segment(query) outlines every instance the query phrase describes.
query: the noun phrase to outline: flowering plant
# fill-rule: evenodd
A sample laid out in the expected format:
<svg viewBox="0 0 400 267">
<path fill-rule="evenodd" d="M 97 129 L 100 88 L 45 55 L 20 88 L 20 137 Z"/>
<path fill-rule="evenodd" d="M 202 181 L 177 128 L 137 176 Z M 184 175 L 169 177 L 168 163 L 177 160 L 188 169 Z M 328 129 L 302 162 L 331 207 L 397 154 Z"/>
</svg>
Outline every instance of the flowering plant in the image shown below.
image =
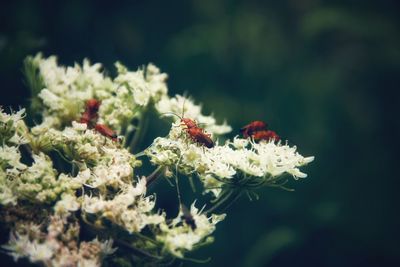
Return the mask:
<svg viewBox="0 0 400 267">
<path fill-rule="evenodd" d="M 314 157 L 304 157 L 296 152 L 296 148 L 280 141 L 276 135 L 255 123 L 245 127 L 243 137 L 237 136 L 220 144 L 218 138 L 232 130 L 226 122 L 219 124 L 214 117 L 201 113 L 201 107 L 188 98 L 180 95 L 169 97 L 166 83 L 167 75 L 151 64 L 132 72 L 119 62 L 115 64 L 117 73 L 114 78 L 105 75 L 100 64 L 91 65 L 88 60 L 70 67 L 59 66 L 56 57 L 45 58 L 40 54 L 27 58 L 24 65 L 26 80 L 32 92 L 31 107 L 10 114 L 0 109 L 0 201 L 1 223 L 10 233 L 9 241 L 1 247 L 17 261 L 21 258 L 46 266 L 100 266 L 104 263 L 119 266 L 167 264 L 177 259 L 186 259 L 189 252 L 212 242 L 216 224 L 226 217 L 221 211 L 241 195 L 256 196 L 254 189 L 264 186 L 284 187 L 288 174 L 296 179 L 307 177 L 298 168 L 312 161 Z M 177 214 L 170 214 L 157 207 L 156 194 L 147 192 L 157 179 L 167 179 L 177 190 Z M 158 137 L 142 151 L 137 151 L 149 120 L 149 114 L 153 114 L 151 124 L 161 119 L 172 124 L 168 136 Z M 190 203 L 182 203 L 179 181 L 186 178 L 199 180 L 207 203 L 202 206 L 200 200 Z M 152 163 L 154 171 L 146 175 L 138 175 L 143 171 L 142 162 Z"/>
</svg>

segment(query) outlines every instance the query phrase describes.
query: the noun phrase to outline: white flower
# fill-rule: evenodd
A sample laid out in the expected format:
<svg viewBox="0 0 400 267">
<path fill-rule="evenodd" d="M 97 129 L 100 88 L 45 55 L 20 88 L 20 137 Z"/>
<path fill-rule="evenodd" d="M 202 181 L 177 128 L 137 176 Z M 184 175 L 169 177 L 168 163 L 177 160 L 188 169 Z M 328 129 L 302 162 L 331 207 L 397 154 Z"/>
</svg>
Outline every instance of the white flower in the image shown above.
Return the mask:
<svg viewBox="0 0 400 267">
<path fill-rule="evenodd" d="M 75 196 L 68 194 L 63 194 L 61 200 L 60 200 L 55 204 L 54 209 L 55 213 L 61 215 L 69 212 L 78 210 L 80 207 L 80 205 Z"/>
<path fill-rule="evenodd" d="M 28 242 L 26 248 L 26 253 L 32 262 L 43 262 L 48 260 L 52 258 L 54 254 L 54 251 L 52 246 L 45 242 L 40 244 L 35 241 L 31 242 Z"/>
<path fill-rule="evenodd" d="M 9 186 L 10 185 L 6 184 L 2 177 L 2 181 L 0 181 L 0 204 L 5 206 L 10 204 L 12 205 L 16 205 L 17 203 L 17 197 Z"/>
<path fill-rule="evenodd" d="M 103 255 L 109 255 L 114 253 L 117 249 L 118 248 L 112 248 L 113 242 L 113 240 L 111 239 L 107 240 L 103 241 L 105 242 L 100 242 L 100 247 Z"/>
<path fill-rule="evenodd" d="M 85 184 L 90 177 L 91 177 L 91 173 L 90 169 L 83 169 L 85 170 L 81 170 L 75 178 L 78 181 L 82 184 Z"/>
<path fill-rule="evenodd" d="M 10 232 L 10 236 L 9 240 L 7 244 L 0 246 L 4 249 L 8 251 L 6 252 L 13 257 L 14 261 L 16 261 L 20 258 L 25 257 L 27 254 L 27 249 L 29 242 L 29 240 L 28 235 L 21 235 L 17 233 Z"/>
<path fill-rule="evenodd" d="M 266 174 L 269 174 L 273 176 L 278 176 L 286 172 L 293 175 L 294 179 L 301 178 L 305 178 L 307 175 L 301 172 L 300 172 L 298 168 L 312 161 L 315 157 L 309 157 L 305 158 L 296 151 L 296 146 L 290 147 L 287 144 L 283 145 L 279 143 L 277 145 L 273 141 L 269 142 L 252 143 L 252 145 L 258 155 L 260 160 L 260 164 L 263 168 Z"/>
<path fill-rule="evenodd" d="M 80 258 L 78 263 L 77 266 L 78 267 L 100 267 L 101 265 L 101 264 L 98 259 L 94 258 L 84 259 L 86 258 Z"/>
<path fill-rule="evenodd" d="M 178 217 L 174 219 L 171 225 L 161 224 L 162 235 L 157 236 L 157 239 L 164 244 L 164 248 L 177 257 L 183 257 L 183 253 L 187 251 L 191 251 L 194 247 L 205 240 L 215 229 L 215 225 L 225 218 L 225 214 L 217 215 L 212 215 L 208 217 L 197 209 L 193 203 L 190 209 L 190 215 L 184 215 L 181 211 L 178 215 Z M 193 220 L 193 225 L 189 225 L 186 221 L 185 216 L 191 216 L 191 220 Z"/>
<path fill-rule="evenodd" d="M 7 123 L 8 121 L 12 121 L 15 123 L 16 123 L 24 118 L 25 114 L 25 109 L 22 109 L 14 113 L 10 114 L 5 113 L 2 108 L 1 106 L 0 108 L 0 123 Z"/>
<path fill-rule="evenodd" d="M 52 110 L 56 111 L 62 109 L 63 109 L 63 102 L 64 100 L 60 97 L 46 88 L 45 88 L 40 91 L 39 96 L 42 100 L 46 106 L 47 106 Z"/>
<path fill-rule="evenodd" d="M 43 122 L 42 123 L 31 128 L 31 132 L 35 135 L 40 136 L 38 135 L 44 134 L 54 127 L 57 128 L 60 126 L 60 120 L 58 119 L 60 118 L 47 116 L 43 118 Z"/>
<path fill-rule="evenodd" d="M 10 173 L 18 173 L 22 170 L 26 169 L 27 167 L 26 165 L 20 162 L 21 156 L 19 151 L 17 147 L 13 146 L 2 145 L 4 146 L 0 146 L 0 167 L 2 167 L 4 171 L 5 170 Z"/>
<path fill-rule="evenodd" d="M 249 143 L 249 139 L 246 139 L 240 138 L 237 136 L 235 136 L 233 140 L 232 145 L 237 149 L 242 149 L 246 148 Z"/>
<path fill-rule="evenodd" d="M 224 122 L 222 125 L 217 125 L 215 119 L 211 116 L 206 116 L 201 114 L 201 105 L 195 105 L 193 101 L 180 95 L 176 95 L 175 97 L 169 98 L 168 96 L 164 96 L 155 106 L 157 110 L 161 116 L 169 117 L 173 117 L 175 121 L 179 120 L 179 116 L 186 118 L 189 118 L 197 122 L 200 127 L 204 128 L 207 133 L 219 135 L 225 134 L 231 131 L 231 127 Z M 174 116 L 174 113 L 178 116 Z"/>
<path fill-rule="evenodd" d="M 138 88 L 134 90 L 133 89 L 133 94 L 135 102 L 140 106 L 146 106 L 148 103 L 150 98 L 150 94 L 148 90 L 146 89 Z"/>
<path fill-rule="evenodd" d="M 286 144 L 263 141 L 259 143 L 251 142 L 247 139 L 242 139 L 235 136 L 234 140 L 223 145 L 216 145 L 210 149 L 204 147 L 200 144 L 196 144 L 187 136 L 184 126 L 180 124 L 173 124 L 170 132 L 168 138 L 159 138 L 155 139 L 151 147 L 147 149 L 146 153 L 150 158 L 153 163 L 176 169 L 182 173 L 188 175 L 195 173 L 199 176 L 206 188 L 217 189 L 223 185 L 223 181 L 227 182 L 237 176 L 262 177 L 265 183 L 275 181 L 270 178 L 278 179 L 279 176 L 286 173 L 292 175 L 295 179 L 307 177 L 305 173 L 300 172 L 299 168 L 315 159 L 312 157 L 304 157 L 296 152 L 296 147 L 290 147 Z M 221 190 L 211 190 L 216 196 Z"/>
<path fill-rule="evenodd" d="M 149 90 L 147 86 L 147 82 L 145 80 L 144 74 L 142 70 L 139 70 L 135 72 L 130 72 L 128 71 L 124 72 L 120 72 L 118 76 L 113 80 L 122 87 L 124 87 L 133 94 L 133 98 L 136 104 L 140 106 L 146 106 L 150 99 L 151 95 Z"/>
<path fill-rule="evenodd" d="M 145 195 L 146 193 L 146 188 L 147 190 L 146 183 L 146 178 L 144 177 L 142 177 L 136 185 L 135 187 L 130 187 L 132 188 L 130 193 L 135 196 Z"/>
<path fill-rule="evenodd" d="M 157 102 L 159 98 L 165 95 L 167 95 L 168 87 L 167 89 L 166 81 L 168 77 L 168 75 L 164 73 L 161 73 L 159 68 L 154 65 L 150 63 L 150 64 L 147 65 L 146 72 L 146 80 L 148 83 L 148 87 L 151 95 L 153 99 Z"/>
<path fill-rule="evenodd" d="M 22 109 L 17 112 L 15 112 L 8 114 L 4 112 L 0 105 L 0 144 L 13 144 L 17 145 L 24 144 L 28 143 L 27 136 L 28 130 L 22 118 L 25 116 L 25 109 Z"/>
<path fill-rule="evenodd" d="M 73 126 L 74 130 L 79 131 L 85 131 L 87 128 L 87 124 L 85 123 L 81 123 L 74 121 L 72 123 L 72 128 Z"/>
<path fill-rule="evenodd" d="M 83 210 L 88 213 L 98 213 L 104 210 L 106 202 L 101 199 L 97 197 L 90 197 L 86 195 L 83 197 L 82 206 L 82 210 Z"/>
</svg>

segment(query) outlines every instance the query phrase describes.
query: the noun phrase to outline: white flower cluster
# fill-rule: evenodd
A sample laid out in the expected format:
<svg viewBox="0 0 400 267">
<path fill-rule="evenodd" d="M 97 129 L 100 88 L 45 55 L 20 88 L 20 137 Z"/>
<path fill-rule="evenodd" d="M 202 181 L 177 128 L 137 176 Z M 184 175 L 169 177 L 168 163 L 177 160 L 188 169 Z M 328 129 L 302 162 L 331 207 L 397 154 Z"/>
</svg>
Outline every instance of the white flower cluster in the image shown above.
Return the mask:
<svg viewBox="0 0 400 267">
<path fill-rule="evenodd" d="M 25 136 L 25 132 L 26 126 L 22 120 L 25 110 L 23 109 L 16 113 L 10 114 L 5 113 L 0 106 L 0 141 L 2 146 L 0 146 L 0 205 L 16 204 L 17 199 L 13 192 L 12 182 L 18 175 L 21 171 L 27 168 L 27 166 L 20 162 L 21 156 L 18 146 L 26 143 Z"/>
<path fill-rule="evenodd" d="M 44 266 L 81 266 L 100 267 L 103 258 L 115 252 L 117 248 L 112 248 L 113 240 L 100 241 L 96 238 L 90 241 L 83 241 L 78 245 L 76 241 L 79 237 L 80 228 L 78 223 L 67 223 L 67 220 L 56 216 L 50 217 L 50 223 L 45 231 L 42 231 L 40 225 L 30 224 L 22 224 L 18 226 L 19 232 L 11 232 L 8 244 L 2 246 L 16 261 L 24 257 L 28 258 L 33 263 L 44 264 Z"/>
<path fill-rule="evenodd" d="M 40 53 L 33 58 L 30 58 L 31 67 L 38 69 L 39 77 L 43 87 L 38 94 L 43 105 L 42 114 L 47 127 L 58 128 L 63 125 L 68 125 L 74 120 L 78 120 L 84 109 L 85 101 L 93 98 L 102 102 L 99 111 L 99 122 L 107 124 L 114 130 L 121 134 L 126 134 L 126 130 L 132 130 L 129 123 L 135 118 L 140 118 L 150 104 L 154 105 L 159 113 L 173 112 L 180 115 L 183 109 L 188 111 L 186 115 L 191 117 L 206 125 L 207 130 L 218 135 L 228 132 L 232 129 L 225 123 L 217 126 L 215 119 L 211 116 L 205 116 L 201 114 L 201 107 L 195 104 L 190 100 L 178 95 L 171 98 L 167 95 L 168 91 L 166 83 L 168 75 L 162 72 L 153 64 L 148 64 L 145 68 L 130 72 L 125 66 L 118 62 L 116 63 L 117 75 L 114 79 L 106 76 L 101 72 L 102 65 L 98 63 L 91 65 L 89 61 L 85 59 L 82 66 L 76 64 L 72 67 L 59 66 L 55 55 L 45 59 Z"/>
<path fill-rule="evenodd" d="M 145 197 L 146 189 L 146 179 L 142 179 L 134 186 L 127 183 L 117 189 L 121 190 L 113 197 L 106 199 L 106 195 L 101 195 L 97 197 L 92 197 L 85 195 L 82 201 L 82 210 L 84 218 L 89 221 L 94 217 L 92 224 L 102 228 L 102 220 L 106 219 L 117 225 L 122 226 L 128 233 L 140 232 L 146 225 L 157 225 L 165 220 L 165 214 L 158 214 L 153 211 L 155 204 L 154 198 L 151 196 Z"/>
<path fill-rule="evenodd" d="M 135 71 L 130 71 L 120 63 L 116 62 L 117 76 L 112 78 L 105 75 L 100 64 L 91 65 L 88 60 L 70 67 L 58 66 L 56 57 L 44 58 L 39 54 L 27 59 L 25 67 L 28 82 L 32 88 L 32 103 L 28 113 L 29 120 L 40 114 L 41 123 L 29 128 L 23 120 L 25 110 L 9 114 L 0 109 L 0 216 L 0 222 L 4 222 L 11 230 L 10 241 L 2 247 L 17 260 L 24 257 L 35 263 L 47 266 L 100 266 L 105 256 L 114 252 L 111 241 L 100 242 L 92 233 L 101 233 L 102 240 L 114 238 L 119 248 L 141 255 L 128 258 L 134 266 L 138 257 L 147 257 L 138 261 L 151 265 L 162 264 L 173 258 L 185 258 L 186 253 L 210 242 L 217 223 L 225 218 L 225 214 L 211 214 L 232 196 L 234 191 L 239 193 L 264 185 L 280 185 L 284 174 L 292 175 L 295 179 L 307 176 L 298 168 L 312 161 L 314 157 L 304 157 L 296 152 L 296 148 L 278 142 L 236 138 L 219 146 L 217 137 L 232 130 L 226 123 L 218 124 L 214 117 L 202 114 L 200 105 L 196 105 L 192 100 L 180 95 L 169 97 L 166 83 L 167 75 L 151 64 Z M 209 209 L 199 211 L 193 203 L 189 211 L 182 203 L 178 183 L 178 172 L 186 176 L 197 176 L 204 185 L 204 192 L 213 192 L 215 204 Z M 161 176 L 171 177 L 175 174 L 180 209 L 177 216 L 170 215 L 168 211 L 158 209 L 155 194 L 148 194 L 149 185 Z M 133 155 L 139 141 L 143 135 L 148 113 L 156 110 L 160 118 L 172 117 L 174 122 L 167 137 L 158 137 L 143 151 Z M 147 172 L 138 157 L 147 156 L 157 169 L 147 176 L 136 175 Z M 79 235 L 80 229 L 89 229 L 89 235 Z M 29 212 L 32 207 L 38 208 L 36 213 Z"/>
<path fill-rule="evenodd" d="M 34 68 L 38 69 L 38 75 L 37 79 L 41 80 L 43 84 L 38 96 L 41 100 L 43 104 L 43 108 L 41 111 L 44 117 L 52 117 L 52 127 L 57 127 L 77 119 L 84 108 L 85 101 L 96 96 L 106 97 L 111 95 L 114 89 L 112 81 L 100 72 L 101 64 L 97 64 L 91 65 L 88 60 L 84 60 L 83 65 L 76 64 L 72 67 L 59 66 L 55 55 L 45 59 L 41 54 L 37 54 L 34 58 L 30 58 L 30 62 Z"/>
<path fill-rule="evenodd" d="M 204 215 L 198 214 L 196 208 L 192 208 L 197 226 L 196 230 L 192 230 L 190 225 L 182 223 L 181 214 L 171 223 L 166 219 L 166 212 L 155 212 L 155 199 L 152 195 L 146 196 L 146 181 L 144 177 L 135 182 L 133 169 L 141 164 L 134 156 L 116 142 L 110 140 L 93 130 L 87 129 L 86 124 L 73 122 L 71 127 L 66 127 L 61 131 L 44 124 L 33 127 L 31 133 L 27 135 L 30 147 L 39 154 L 32 154 L 33 163 L 29 166 L 21 162 L 21 153 L 17 146 L 5 146 L 0 147 L 1 170 L 0 195 L 1 204 L 6 206 L 10 204 L 17 205 L 18 200 L 28 200 L 34 203 L 54 203 L 54 214 L 65 221 L 71 213 L 80 210 L 84 221 L 96 229 L 105 227 L 105 221 L 109 221 L 130 233 L 139 233 L 147 226 L 154 230 L 155 239 L 162 245 L 164 253 L 168 252 L 177 257 L 183 257 L 184 253 L 205 240 L 215 229 L 216 215 L 212 215 L 210 220 Z M 27 236 L 19 234 L 12 235 L 7 248 L 16 260 L 20 257 L 27 257 L 33 262 L 56 261 L 54 245 L 37 239 L 27 240 Z M 57 172 L 50 157 L 40 151 L 50 152 L 55 151 L 62 155 L 63 160 L 70 162 L 80 170 L 75 176 Z M 66 257 L 70 260 L 72 251 L 65 250 Z M 83 195 L 79 197 L 76 194 L 77 190 L 83 190 Z M 97 258 L 92 264 L 100 264 Z M 57 259 L 57 261 L 63 261 L 67 258 Z M 22 117 L 18 113 L 18 120 Z M 183 244 L 180 240 L 187 240 Z"/>
<path fill-rule="evenodd" d="M 25 109 L 21 109 L 21 110 L 15 113 L 9 114 L 5 113 L 0 105 L 0 144 L 16 145 L 20 145 L 28 142 L 26 139 L 27 128 L 23 120 L 22 120 L 25 114 Z"/>
<path fill-rule="evenodd" d="M 189 118 L 195 121 L 203 128 L 209 133 L 213 135 L 222 135 L 228 133 L 232 130 L 230 126 L 225 122 L 221 125 L 216 124 L 216 119 L 212 116 L 206 116 L 201 113 L 201 106 L 196 104 L 189 98 L 179 95 L 174 96 L 176 97 L 169 98 L 168 96 L 164 96 L 156 105 L 156 110 L 163 116 L 169 117 L 173 117 L 175 121 L 181 119 L 177 116 Z"/>
<path fill-rule="evenodd" d="M 1 123 L 0 129 L 7 129 L 8 133 L 2 135 L 4 145 L 0 147 L 0 204 L 5 205 L 11 204 L 16 205 L 18 199 L 26 199 L 35 202 L 48 203 L 54 201 L 61 193 L 75 190 L 80 184 L 75 183 L 74 179 L 70 179 L 67 175 L 63 174 L 58 175 L 50 158 L 42 153 L 35 154 L 31 155 L 33 160 L 32 164 L 28 165 L 21 162 L 21 157 L 20 146 L 26 145 L 30 137 L 26 131 L 27 128 L 22 120 L 24 114 L 24 110 L 11 115 L 0 111 Z M 4 143 L 11 143 L 10 147 Z M 14 135 L 7 134 L 11 132 Z M 6 139 L 3 137 L 9 137 Z"/>
<path fill-rule="evenodd" d="M 207 148 L 192 141 L 188 136 L 186 132 L 186 127 L 179 123 L 174 123 L 167 138 L 160 137 L 155 139 L 153 145 L 147 149 L 146 153 L 154 164 L 166 166 L 174 170 L 176 169 L 186 175 L 198 174 L 206 189 L 211 189 L 215 196 L 218 196 L 221 187 L 226 183 L 230 183 L 234 177 L 246 177 L 263 178 L 259 181 L 260 185 L 274 182 L 282 175 L 286 173 L 290 174 L 296 179 L 308 176 L 299 170 L 300 167 L 312 161 L 315 157 L 304 157 L 296 152 L 296 147 L 291 147 L 286 144 L 276 143 L 272 141 L 264 141 L 257 143 L 249 139 L 244 139 L 235 137 L 233 141 L 227 141 L 224 145 Z"/>
<path fill-rule="evenodd" d="M 196 246 L 200 246 L 213 241 L 213 239 L 210 235 L 214 232 L 216 224 L 225 218 L 225 214 L 218 215 L 214 214 L 209 217 L 205 214 L 203 214 L 197 209 L 193 203 L 190 209 L 190 218 L 192 226 L 186 222 L 185 214 L 181 210 L 177 217 L 169 224 L 164 223 L 160 225 L 161 234 L 157 235 L 157 240 L 162 242 L 164 244 L 164 248 L 177 257 L 182 258 L 185 252 L 190 251 Z"/>
</svg>

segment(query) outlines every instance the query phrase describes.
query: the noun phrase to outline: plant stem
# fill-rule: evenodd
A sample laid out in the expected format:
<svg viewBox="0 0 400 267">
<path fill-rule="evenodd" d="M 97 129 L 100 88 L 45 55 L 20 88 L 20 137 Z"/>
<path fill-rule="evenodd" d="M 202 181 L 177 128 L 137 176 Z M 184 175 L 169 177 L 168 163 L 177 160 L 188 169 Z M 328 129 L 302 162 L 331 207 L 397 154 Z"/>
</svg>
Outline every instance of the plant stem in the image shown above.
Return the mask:
<svg viewBox="0 0 400 267">
<path fill-rule="evenodd" d="M 147 125 L 148 116 L 147 115 L 148 110 L 146 109 L 144 109 L 140 119 L 138 127 L 136 129 L 136 133 L 135 131 L 134 136 L 131 141 L 130 141 L 128 150 L 132 152 L 133 153 L 137 146 L 137 145 L 142 138 L 143 135 L 145 131 L 145 129 Z"/>
<path fill-rule="evenodd" d="M 231 201 L 224 209 L 225 210 L 226 210 L 233 205 L 233 203 L 237 201 L 240 197 L 242 195 L 242 191 L 238 190 L 235 195 Z"/>
<path fill-rule="evenodd" d="M 159 166 L 158 168 L 154 170 L 151 174 L 146 177 L 146 185 L 148 186 L 152 183 L 159 177 L 164 173 L 165 169 L 165 167 L 163 166 Z"/>
<path fill-rule="evenodd" d="M 134 247 L 130 244 L 129 243 L 119 239 L 115 239 L 117 240 L 114 240 L 116 244 L 120 245 L 132 251 L 145 256 L 159 260 L 161 260 L 164 258 L 159 256 L 151 254 L 148 252 L 144 250 Z"/>
<path fill-rule="evenodd" d="M 231 191 L 227 193 L 224 197 L 211 207 L 203 213 L 210 213 L 212 212 L 224 204 L 230 197 L 233 193 L 233 191 Z"/>
</svg>

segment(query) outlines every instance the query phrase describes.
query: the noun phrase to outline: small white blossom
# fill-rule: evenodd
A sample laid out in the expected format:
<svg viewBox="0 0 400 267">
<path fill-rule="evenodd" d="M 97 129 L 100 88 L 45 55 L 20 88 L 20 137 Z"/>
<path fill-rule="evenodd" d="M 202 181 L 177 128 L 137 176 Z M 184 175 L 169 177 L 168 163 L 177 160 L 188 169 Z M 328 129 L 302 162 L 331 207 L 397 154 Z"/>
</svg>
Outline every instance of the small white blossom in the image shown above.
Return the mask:
<svg viewBox="0 0 400 267">
<path fill-rule="evenodd" d="M 60 215 L 73 211 L 77 211 L 80 207 L 80 205 L 75 196 L 68 194 L 63 194 L 60 200 L 55 204 L 54 208 L 55 214 Z"/>
<path fill-rule="evenodd" d="M 13 146 L 10 146 L 4 145 L 0 147 L 0 167 L 5 171 L 9 173 L 17 174 L 18 173 L 22 170 L 26 169 L 27 167 L 26 165 L 20 162 L 21 158 L 21 155 L 17 147 Z"/>
<path fill-rule="evenodd" d="M 164 116 L 173 117 L 175 121 L 180 119 L 172 114 L 175 114 L 187 118 L 189 118 L 195 121 L 210 134 L 222 135 L 227 133 L 231 131 L 231 127 L 225 122 L 221 125 L 216 124 L 216 120 L 211 116 L 206 116 L 201 113 L 201 106 L 196 104 L 190 99 L 180 95 L 176 95 L 175 97 L 169 98 L 168 96 L 164 96 L 155 106 L 160 115 Z"/>
<path fill-rule="evenodd" d="M 11 232 L 10 235 L 9 241 L 6 245 L 2 245 L 2 248 L 6 250 L 8 254 L 9 254 L 13 257 L 14 261 L 16 261 L 20 258 L 25 257 L 27 254 L 27 248 L 29 243 L 29 239 L 27 235 L 19 235 L 21 234 Z"/>
<path fill-rule="evenodd" d="M 217 215 L 214 214 L 209 217 L 202 213 L 193 204 L 190 209 L 190 215 L 194 222 L 194 227 L 193 227 L 185 222 L 184 213 L 180 212 L 170 225 L 165 224 L 161 224 L 162 235 L 157 236 L 157 239 L 164 244 L 164 248 L 177 257 L 183 257 L 184 252 L 192 250 L 194 246 L 205 240 L 215 229 L 215 225 L 225 218 L 225 214 Z"/>
<path fill-rule="evenodd" d="M 45 242 L 40 244 L 34 241 L 35 242 L 28 242 L 26 247 L 26 251 L 25 252 L 29 258 L 32 262 L 44 262 L 52 258 L 54 254 L 53 246 L 49 246 L 49 244 Z"/>
<path fill-rule="evenodd" d="M 87 124 L 85 123 L 81 123 L 74 121 L 72 123 L 72 127 L 77 131 L 85 131 L 87 128 Z"/>
<path fill-rule="evenodd" d="M 11 121 L 14 123 L 16 123 L 20 121 L 24 118 L 25 114 L 25 109 L 22 109 L 14 113 L 10 114 L 5 113 L 2 108 L 1 106 L 0 109 L 0 123 L 6 123 L 10 121 Z"/>
<path fill-rule="evenodd" d="M 25 109 L 22 109 L 16 112 L 9 114 L 4 112 L 0 105 L 0 144 L 8 144 L 19 145 L 28 143 L 27 136 L 28 129 L 23 120 L 25 116 Z"/>
</svg>

